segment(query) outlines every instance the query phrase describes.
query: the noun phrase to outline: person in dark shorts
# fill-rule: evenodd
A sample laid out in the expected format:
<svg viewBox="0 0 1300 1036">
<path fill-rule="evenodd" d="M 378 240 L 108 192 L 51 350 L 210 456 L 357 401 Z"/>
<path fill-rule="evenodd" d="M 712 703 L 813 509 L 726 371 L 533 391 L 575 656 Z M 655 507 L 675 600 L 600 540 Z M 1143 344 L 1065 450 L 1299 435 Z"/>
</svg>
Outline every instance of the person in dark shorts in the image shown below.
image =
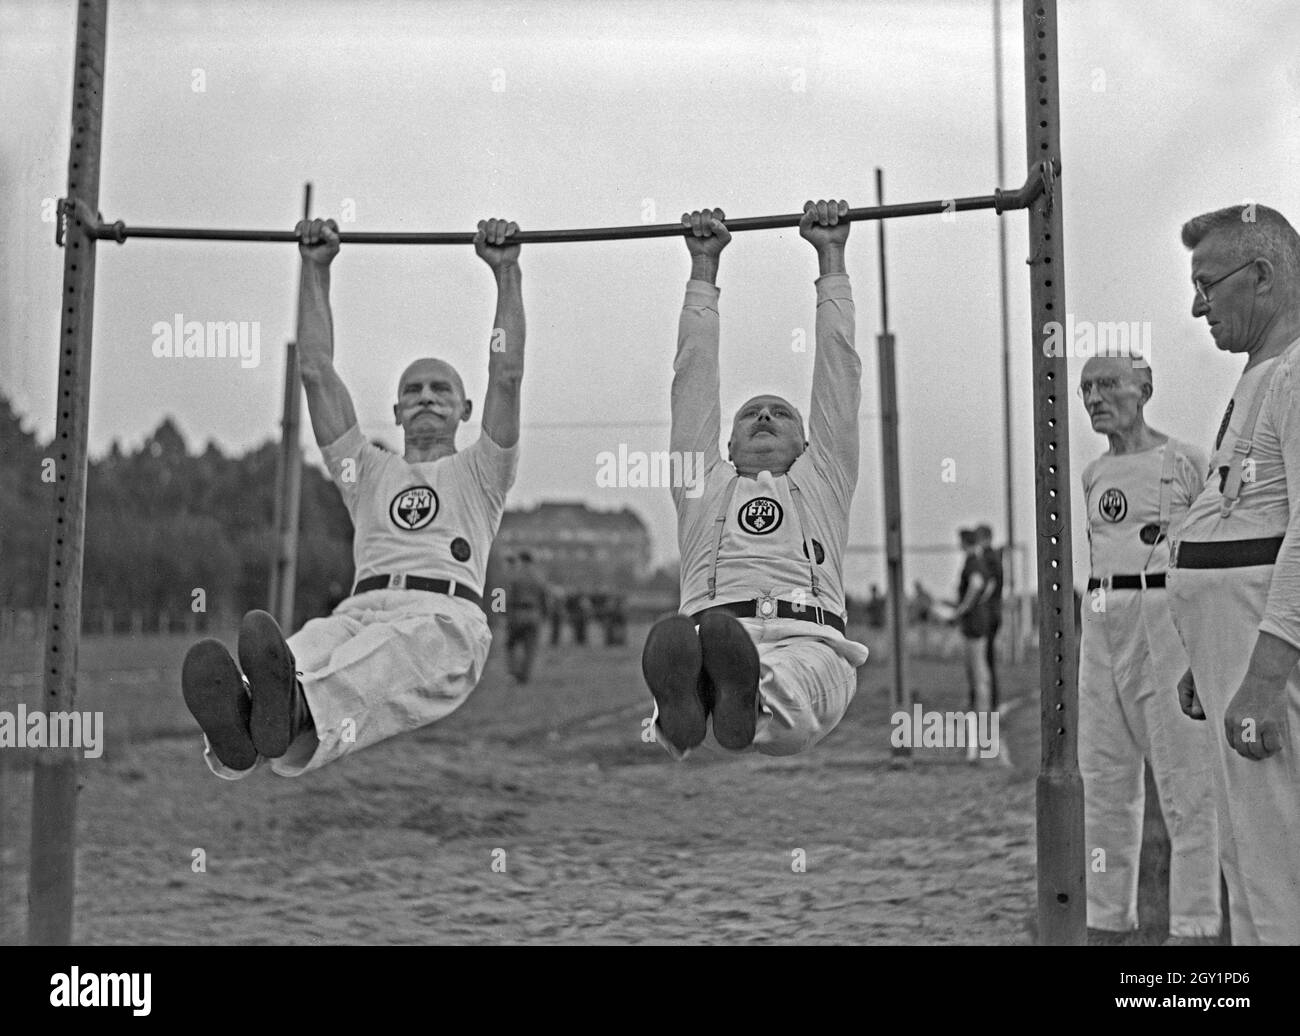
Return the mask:
<svg viewBox="0 0 1300 1036">
<path fill-rule="evenodd" d="M 990 685 L 990 708 L 997 711 L 1000 701 L 996 662 L 996 638 L 1002 623 L 1002 603 L 1004 580 L 1004 572 L 1001 551 L 992 546 L 992 529 L 987 525 L 976 526 L 975 532 L 988 579 L 984 600 L 987 611 L 988 631 L 986 642 L 986 656 Z"/>
<path fill-rule="evenodd" d="M 965 667 L 970 691 L 970 708 L 976 713 L 991 711 L 989 670 L 987 661 L 988 611 L 985 594 L 989 580 L 975 530 L 960 529 L 959 542 L 965 556 L 959 578 L 958 601 L 953 618 L 962 631 Z M 979 749 L 972 738 L 967 743 L 968 752 Z"/>
</svg>

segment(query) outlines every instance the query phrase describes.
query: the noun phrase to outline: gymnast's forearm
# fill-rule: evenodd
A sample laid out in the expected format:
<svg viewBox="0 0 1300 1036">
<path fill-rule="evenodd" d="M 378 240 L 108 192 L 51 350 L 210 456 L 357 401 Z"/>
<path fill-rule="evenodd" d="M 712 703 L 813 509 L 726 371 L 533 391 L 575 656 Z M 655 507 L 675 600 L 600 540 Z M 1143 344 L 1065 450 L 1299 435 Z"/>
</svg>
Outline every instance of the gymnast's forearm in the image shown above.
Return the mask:
<svg viewBox="0 0 1300 1036">
<path fill-rule="evenodd" d="M 329 267 L 305 261 L 302 265 L 299 296 L 297 349 L 300 368 L 304 380 L 317 378 L 324 372 L 333 367 L 334 343 L 332 316 L 329 303 L 330 273 Z"/>
<path fill-rule="evenodd" d="M 716 278 L 719 267 L 719 256 L 704 254 L 692 255 L 691 279 L 704 282 L 711 285 L 716 285 Z"/>
<path fill-rule="evenodd" d="M 834 273 L 842 274 L 846 273 L 844 244 L 840 243 L 829 243 L 817 249 L 819 265 L 819 276 Z"/>
<path fill-rule="evenodd" d="M 489 362 L 489 377 L 491 383 L 506 382 L 517 383 L 522 378 L 526 335 L 526 323 L 521 284 L 522 278 L 519 263 L 506 263 L 494 271 L 498 289 L 493 338 Z"/>
<path fill-rule="evenodd" d="M 822 261 L 823 274 L 816 283 L 815 349 L 811 406 L 809 416 L 809 436 L 811 447 L 839 468 L 843 476 L 851 482 L 856 481 L 859 463 L 859 412 L 861 401 L 862 361 L 855 347 L 856 317 L 850 282 L 843 270 L 827 269 L 837 263 Z M 842 250 L 838 250 L 840 257 L 838 264 L 842 268 Z"/>
<path fill-rule="evenodd" d="M 671 395 L 671 418 L 670 449 L 681 453 L 703 453 L 709 456 L 716 452 L 721 420 L 720 403 L 718 290 L 711 283 L 699 278 L 693 278 L 688 284 L 680 319 Z"/>
<path fill-rule="evenodd" d="M 513 448 L 519 440 L 521 399 L 526 331 L 521 272 L 518 262 L 505 262 L 493 268 L 498 290 L 489 362 L 489 379 L 483 414 L 483 431 L 502 448 Z"/>
</svg>

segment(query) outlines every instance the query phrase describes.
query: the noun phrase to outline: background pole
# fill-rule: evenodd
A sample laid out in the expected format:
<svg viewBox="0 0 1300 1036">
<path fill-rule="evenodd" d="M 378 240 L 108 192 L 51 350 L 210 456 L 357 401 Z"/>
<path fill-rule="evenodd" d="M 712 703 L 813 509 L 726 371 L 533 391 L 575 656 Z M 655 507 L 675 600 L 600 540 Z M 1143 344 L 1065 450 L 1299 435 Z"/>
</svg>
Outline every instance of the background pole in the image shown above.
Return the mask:
<svg viewBox="0 0 1300 1036">
<path fill-rule="evenodd" d="M 911 713 L 911 695 L 907 672 L 907 619 L 903 562 L 901 491 L 898 438 L 898 412 L 894 339 L 889 329 L 884 221 L 879 221 L 878 229 L 881 321 L 881 334 L 877 337 L 880 407 L 882 466 L 889 625 L 892 655 L 892 671 L 891 704 L 894 712 Z M 899 768 L 911 765 L 911 746 L 891 746 L 892 765 Z M 877 205 L 883 205 L 883 172 L 878 166 L 875 170 Z"/>
<path fill-rule="evenodd" d="M 1015 500 L 1013 470 L 1013 440 L 1007 250 L 1005 221 L 999 219 L 997 223 L 999 286 L 1002 356 L 1006 548 L 1003 554 L 1004 595 L 1007 631 L 1008 658 L 1011 663 L 1019 663 L 1022 653 L 1022 617 L 1017 598 L 1017 570 L 1018 560 L 1015 526 Z M 1004 133 L 1002 87 L 1002 41 L 1000 0 L 993 0 L 996 170 L 999 183 L 1004 175 Z"/>
</svg>

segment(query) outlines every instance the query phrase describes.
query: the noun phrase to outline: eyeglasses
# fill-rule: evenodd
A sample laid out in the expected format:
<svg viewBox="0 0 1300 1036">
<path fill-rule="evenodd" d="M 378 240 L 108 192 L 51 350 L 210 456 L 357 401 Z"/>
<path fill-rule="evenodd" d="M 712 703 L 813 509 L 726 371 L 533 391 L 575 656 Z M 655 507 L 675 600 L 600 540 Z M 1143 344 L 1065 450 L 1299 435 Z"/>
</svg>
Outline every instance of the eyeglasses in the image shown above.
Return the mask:
<svg viewBox="0 0 1300 1036">
<path fill-rule="evenodd" d="M 1091 390 L 1095 389 L 1099 395 L 1110 397 L 1121 384 L 1120 379 L 1113 377 L 1104 377 L 1093 380 L 1084 380 L 1080 382 L 1077 392 L 1080 398 L 1086 401 Z"/>
<path fill-rule="evenodd" d="M 1253 259 L 1218 278 L 1212 281 L 1205 283 L 1195 279 L 1193 281 L 1194 290 L 1200 302 L 1208 306 L 1211 301 L 1208 294 L 1210 288 L 1254 264 L 1257 260 Z"/>
</svg>

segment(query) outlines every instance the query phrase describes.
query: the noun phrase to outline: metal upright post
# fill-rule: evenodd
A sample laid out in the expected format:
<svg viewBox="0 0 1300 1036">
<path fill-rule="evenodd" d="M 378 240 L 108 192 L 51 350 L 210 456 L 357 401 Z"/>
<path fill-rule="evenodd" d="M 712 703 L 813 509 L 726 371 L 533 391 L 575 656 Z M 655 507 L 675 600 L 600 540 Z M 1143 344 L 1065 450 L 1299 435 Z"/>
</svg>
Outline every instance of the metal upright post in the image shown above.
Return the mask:
<svg viewBox="0 0 1300 1036">
<path fill-rule="evenodd" d="M 42 706 L 47 715 L 74 710 L 80 629 L 87 465 L 87 440 L 95 281 L 96 239 L 93 232 L 98 209 L 107 0 L 81 0 L 78 6 L 70 152 L 66 197 L 60 207 L 58 233 L 64 245 L 64 272 L 61 304 L 55 438 L 51 448 L 57 473 L 47 589 L 47 625 Z M 65 945 L 71 942 L 75 892 L 77 768 L 75 747 L 39 748 L 34 761 L 28 911 L 28 943 Z"/>
<path fill-rule="evenodd" d="M 1070 398 L 1065 356 L 1045 354 L 1043 344 L 1050 324 L 1066 322 L 1062 237 L 1062 191 L 1052 169 L 1060 154 L 1056 0 L 1024 0 L 1024 60 L 1028 163 L 1045 178 L 1045 189 L 1030 207 L 1029 232 L 1031 280 L 1038 569 L 1038 605 L 1040 617 L 1041 766 L 1037 783 L 1038 927 L 1040 944 L 1077 945 L 1086 942 L 1085 864 L 1082 784 L 1077 765 L 1078 697 L 1071 524 L 1071 494 L 1068 435 Z"/>
<path fill-rule="evenodd" d="M 878 223 L 879 273 L 880 279 L 881 332 L 877 339 L 880 405 L 882 469 L 889 625 L 891 635 L 893 682 L 891 690 L 891 703 L 895 711 L 911 712 L 911 693 L 908 681 L 907 648 L 907 619 L 903 568 L 901 490 L 898 438 L 898 412 L 894 337 L 889 329 L 885 243 L 885 225 L 883 220 Z M 899 767 L 910 765 L 911 746 L 892 746 L 892 765 Z M 883 174 L 880 168 L 875 169 L 877 205 L 883 205 Z"/>
</svg>

